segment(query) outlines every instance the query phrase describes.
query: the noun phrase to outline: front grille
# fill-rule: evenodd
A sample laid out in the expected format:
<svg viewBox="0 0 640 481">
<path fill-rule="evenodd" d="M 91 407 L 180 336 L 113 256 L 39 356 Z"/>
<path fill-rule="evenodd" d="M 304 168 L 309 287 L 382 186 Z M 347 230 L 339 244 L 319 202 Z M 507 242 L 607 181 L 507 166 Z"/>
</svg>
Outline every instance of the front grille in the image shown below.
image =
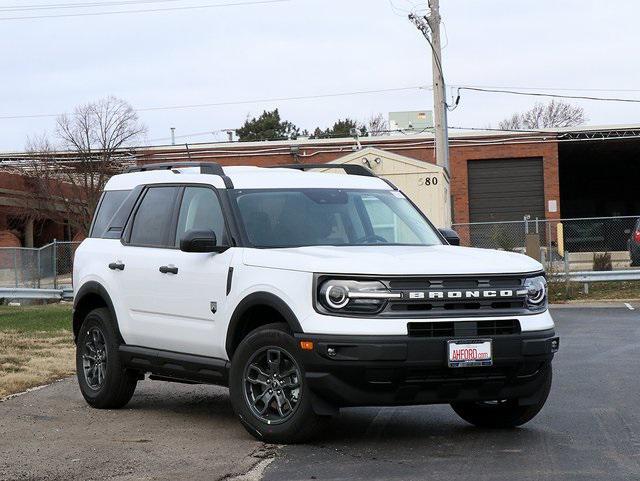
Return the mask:
<svg viewBox="0 0 640 481">
<path fill-rule="evenodd" d="M 495 276 L 459 277 L 393 277 L 382 280 L 392 293 L 401 293 L 402 297 L 390 301 L 379 315 L 389 317 L 427 318 L 432 317 L 481 316 L 490 317 L 493 312 L 501 316 L 527 313 L 526 297 L 523 293 L 524 276 Z"/>
<path fill-rule="evenodd" d="M 485 382 L 490 381 L 524 379 L 537 375 L 543 366 L 541 363 L 525 363 L 517 365 L 504 367 L 493 366 L 491 367 L 479 367 L 452 369 L 448 368 L 436 369 L 427 369 L 413 368 L 408 370 L 405 378 L 405 382 L 410 383 L 424 383 L 435 382 L 440 383 L 450 381 L 472 381 L 477 380 Z"/>
<path fill-rule="evenodd" d="M 525 309 L 525 300 L 501 301 L 484 300 L 477 302 L 467 302 L 463 301 L 451 302 L 402 302 L 398 301 L 391 303 L 390 308 L 391 312 L 407 312 L 434 311 L 481 311 L 505 309 Z"/>
<path fill-rule="evenodd" d="M 473 337 L 509 335 L 521 333 L 520 322 L 516 319 L 498 319 L 500 320 L 477 321 L 445 322 L 410 322 L 407 324 L 409 336 L 420 337 L 434 338 L 441 337 L 451 338 L 462 337 Z"/>
<path fill-rule="evenodd" d="M 365 383 L 378 386 L 391 385 L 396 387 L 409 384 L 458 382 L 463 381 L 467 382 L 476 380 L 484 382 L 495 381 L 503 381 L 529 378 L 538 374 L 543 367 L 545 363 L 534 362 L 530 363 L 522 363 L 506 366 L 477 367 L 452 369 L 447 367 L 433 367 L 427 368 L 415 367 L 403 369 L 368 369 L 361 378 Z"/>
</svg>

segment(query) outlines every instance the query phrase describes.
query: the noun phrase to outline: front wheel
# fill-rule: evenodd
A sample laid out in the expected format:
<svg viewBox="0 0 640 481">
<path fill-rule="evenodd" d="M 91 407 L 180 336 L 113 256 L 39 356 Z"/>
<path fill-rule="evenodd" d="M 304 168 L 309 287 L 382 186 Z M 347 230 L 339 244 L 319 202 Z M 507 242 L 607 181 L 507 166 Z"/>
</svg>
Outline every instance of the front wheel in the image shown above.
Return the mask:
<svg viewBox="0 0 640 481">
<path fill-rule="evenodd" d="M 512 428 L 525 424 L 534 418 L 540 411 L 543 407 L 548 397 L 551 388 L 552 380 L 552 369 L 550 365 L 543 375 L 545 377 L 538 394 L 538 399 L 534 404 L 520 405 L 518 399 L 512 399 L 489 401 L 470 402 L 452 403 L 451 405 L 454 411 L 464 420 L 478 427 L 487 428 Z"/>
<path fill-rule="evenodd" d="M 103 409 L 120 408 L 126 405 L 133 395 L 137 384 L 137 375 L 125 369 L 122 365 L 120 358 L 118 336 L 113 326 L 113 321 L 107 308 L 97 308 L 88 313 L 77 336 L 76 353 L 76 363 L 77 377 L 81 392 L 87 403 L 93 407 Z"/>
<path fill-rule="evenodd" d="M 258 439 L 266 442 L 285 444 L 305 441 L 317 433 L 323 420 L 312 410 L 311 395 L 304 379 L 304 372 L 299 358 L 297 344 L 284 324 L 271 324 L 259 328 L 249 334 L 240 344 L 234 354 L 231 366 L 229 383 L 230 395 L 234 410 L 249 433 Z"/>
</svg>

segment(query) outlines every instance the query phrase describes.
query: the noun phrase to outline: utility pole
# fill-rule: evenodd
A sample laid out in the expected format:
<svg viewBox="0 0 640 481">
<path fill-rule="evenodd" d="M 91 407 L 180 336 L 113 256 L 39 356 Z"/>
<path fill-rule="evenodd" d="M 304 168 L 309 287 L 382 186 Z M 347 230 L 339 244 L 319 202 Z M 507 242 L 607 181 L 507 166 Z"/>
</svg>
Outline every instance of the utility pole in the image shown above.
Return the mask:
<svg viewBox="0 0 640 481">
<path fill-rule="evenodd" d="M 434 109 L 435 144 L 436 158 L 436 164 L 442 167 L 449 173 L 450 169 L 449 162 L 449 149 L 447 115 L 446 92 L 441 57 L 441 50 L 440 27 L 441 19 L 439 11 L 439 0 L 428 0 L 428 5 L 430 9 L 430 13 L 428 16 L 418 17 L 412 13 L 409 16 L 410 21 L 421 31 L 429 43 L 431 48 L 432 56 L 432 66 Z"/>
</svg>

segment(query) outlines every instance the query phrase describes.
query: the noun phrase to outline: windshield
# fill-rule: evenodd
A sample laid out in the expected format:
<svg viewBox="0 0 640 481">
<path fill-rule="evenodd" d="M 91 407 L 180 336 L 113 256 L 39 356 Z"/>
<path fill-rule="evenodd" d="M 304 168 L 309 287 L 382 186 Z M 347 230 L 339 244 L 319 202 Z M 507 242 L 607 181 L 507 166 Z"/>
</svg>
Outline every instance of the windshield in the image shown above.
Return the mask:
<svg viewBox="0 0 640 481">
<path fill-rule="evenodd" d="M 371 245 L 434 245 L 443 243 L 430 224 L 400 192 L 384 190 L 296 189 L 231 190 L 245 230 L 251 244 L 256 247 L 289 247 L 327 245 L 340 246 Z"/>
</svg>

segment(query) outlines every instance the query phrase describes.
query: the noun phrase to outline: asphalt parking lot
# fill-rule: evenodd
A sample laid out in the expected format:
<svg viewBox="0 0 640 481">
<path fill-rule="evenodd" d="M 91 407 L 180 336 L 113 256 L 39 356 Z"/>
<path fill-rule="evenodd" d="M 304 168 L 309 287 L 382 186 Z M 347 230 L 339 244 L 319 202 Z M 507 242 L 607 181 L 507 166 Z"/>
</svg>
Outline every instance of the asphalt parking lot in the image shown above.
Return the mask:
<svg viewBox="0 0 640 481">
<path fill-rule="evenodd" d="M 558 331 L 562 339 L 561 350 L 556 358 L 552 393 L 543 412 L 524 428 L 506 431 L 479 430 L 464 423 L 446 406 L 399 408 L 363 408 L 344 410 L 322 437 L 310 445 L 279 447 L 260 444 L 247 435 L 234 418 L 225 389 L 205 386 L 188 386 L 144 382 L 126 409 L 119 411 L 96 411 L 85 406 L 72 379 L 0 403 L 0 479 L 87 479 L 294 480 L 415 480 L 436 479 L 459 480 L 640 480 L 640 353 L 640 303 L 632 311 L 620 303 L 613 307 L 553 309 Z"/>
</svg>

